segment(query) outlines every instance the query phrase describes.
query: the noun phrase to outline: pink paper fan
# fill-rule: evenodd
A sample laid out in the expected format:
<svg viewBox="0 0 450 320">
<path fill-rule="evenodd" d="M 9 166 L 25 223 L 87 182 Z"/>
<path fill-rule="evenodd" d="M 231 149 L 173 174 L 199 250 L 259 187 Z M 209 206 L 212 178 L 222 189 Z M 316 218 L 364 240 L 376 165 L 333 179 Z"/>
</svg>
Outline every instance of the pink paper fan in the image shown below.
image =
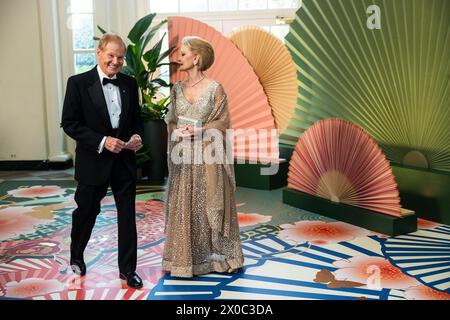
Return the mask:
<svg viewBox="0 0 450 320">
<path fill-rule="evenodd" d="M 313 195 L 319 196 L 335 202 L 340 202 L 395 216 L 402 216 L 398 189 L 390 165 L 381 149 L 371 137 L 361 128 L 348 121 L 337 119 L 326 119 L 317 122 L 303 134 L 297 143 L 290 162 L 288 177 L 288 187 Z"/>
</svg>

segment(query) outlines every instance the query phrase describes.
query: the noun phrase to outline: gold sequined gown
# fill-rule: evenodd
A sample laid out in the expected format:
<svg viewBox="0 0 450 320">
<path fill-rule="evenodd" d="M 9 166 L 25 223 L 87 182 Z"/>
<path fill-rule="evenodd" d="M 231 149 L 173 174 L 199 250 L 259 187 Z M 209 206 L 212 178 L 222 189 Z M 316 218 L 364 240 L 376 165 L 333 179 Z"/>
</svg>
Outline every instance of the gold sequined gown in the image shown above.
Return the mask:
<svg viewBox="0 0 450 320">
<path fill-rule="evenodd" d="M 163 258 L 163 270 L 168 271 L 175 277 L 191 277 L 212 272 L 233 272 L 243 266 L 244 259 L 241 247 L 234 192 L 235 186 L 233 164 L 226 164 L 208 165 L 204 163 L 194 164 L 176 164 L 170 159 L 171 152 L 176 142 L 170 141 L 172 132 L 176 127 L 179 115 L 202 121 L 204 129 L 215 129 L 223 132 L 230 127 L 229 115 L 226 95 L 222 86 L 214 80 L 205 92 L 192 105 L 184 96 L 180 81 L 174 84 L 171 94 L 171 108 L 166 118 L 169 136 L 169 154 L 168 159 L 169 173 L 165 207 L 166 223 L 165 227 L 166 237 Z"/>
</svg>

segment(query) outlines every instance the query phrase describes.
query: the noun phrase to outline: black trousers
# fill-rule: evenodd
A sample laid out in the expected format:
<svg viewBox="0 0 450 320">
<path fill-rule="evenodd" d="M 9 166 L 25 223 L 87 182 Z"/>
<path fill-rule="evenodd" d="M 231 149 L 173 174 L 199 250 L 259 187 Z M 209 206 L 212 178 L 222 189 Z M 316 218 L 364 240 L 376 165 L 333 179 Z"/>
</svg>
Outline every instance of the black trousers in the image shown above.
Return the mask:
<svg viewBox="0 0 450 320">
<path fill-rule="evenodd" d="M 78 183 L 75 195 L 75 199 L 77 206 L 72 215 L 71 246 L 71 259 L 83 260 L 83 254 L 91 235 L 97 216 L 100 212 L 101 206 L 100 201 L 105 197 L 109 184 L 111 187 L 116 205 L 118 216 L 118 254 L 119 272 L 124 273 L 135 271 L 136 267 L 137 253 L 137 235 L 135 217 L 136 184 L 129 171 L 124 165 L 121 158 L 118 155 L 115 160 L 109 183 L 97 186 L 89 185 Z"/>
</svg>

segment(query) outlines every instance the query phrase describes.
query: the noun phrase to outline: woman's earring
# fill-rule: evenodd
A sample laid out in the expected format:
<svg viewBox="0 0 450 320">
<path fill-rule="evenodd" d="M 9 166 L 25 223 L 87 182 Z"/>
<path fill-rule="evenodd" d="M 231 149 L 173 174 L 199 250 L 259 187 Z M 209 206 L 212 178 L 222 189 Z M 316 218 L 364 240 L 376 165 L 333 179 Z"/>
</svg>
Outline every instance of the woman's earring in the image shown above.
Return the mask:
<svg viewBox="0 0 450 320">
<path fill-rule="evenodd" d="M 193 65 L 194 64 L 195 67 L 197 65 L 197 61 L 194 61 Z"/>
</svg>

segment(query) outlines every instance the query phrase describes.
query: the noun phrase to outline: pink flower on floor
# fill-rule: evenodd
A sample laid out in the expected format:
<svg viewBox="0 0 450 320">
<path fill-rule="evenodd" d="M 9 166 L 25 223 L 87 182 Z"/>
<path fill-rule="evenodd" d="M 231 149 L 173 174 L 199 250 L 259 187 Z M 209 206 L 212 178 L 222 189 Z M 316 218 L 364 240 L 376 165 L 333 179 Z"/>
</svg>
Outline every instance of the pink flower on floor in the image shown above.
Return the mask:
<svg viewBox="0 0 450 320">
<path fill-rule="evenodd" d="M 240 227 L 245 227 L 259 224 L 266 223 L 270 221 L 272 217 L 271 216 L 267 216 L 256 213 L 242 213 L 240 212 L 236 215 L 238 215 L 238 222 Z"/>
<path fill-rule="evenodd" d="M 419 285 L 419 286 L 406 289 L 405 292 L 405 298 L 409 300 L 450 300 L 450 294 L 444 292 L 438 291 L 424 285 Z"/>
<path fill-rule="evenodd" d="M 164 210 L 164 202 L 159 200 L 151 199 L 146 201 L 145 200 L 145 205 L 144 205 L 147 212 L 159 212 Z"/>
<path fill-rule="evenodd" d="M 136 201 L 136 213 L 139 214 L 144 214 L 148 212 L 149 211 L 147 207 L 146 206 L 147 201 L 137 200 Z"/>
<path fill-rule="evenodd" d="M 26 188 L 20 188 L 8 191 L 7 193 L 17 198 L 26 198 L 47 197 L 51 197 L 60 196 L 65 194 L 66 190 L 58 186 L 43 186 L 37 185 L 39 186 L 35 186 Z"/>
<path fill-rule="evenodd" d="M 158 212 L 164 210 L 164 202 L 159 200 L 151 199 L 145 201 L 139 200 L 136 201 L 136 213 L 140 214 L 144 214 Z"/>
<path fill-rule="evenodd" d="M 6 296 L 13 298 L 23 298 L 37 296 L 45 295 L 51 293 L 63 291 L 65 288 L 64 284 L 56 280 L 48 280 L 33 278 L 29 278 L 31 279 L 26 279 L 19 282 L 14 281 L 6 284 Z"/>
<path fill-rule="evenodd" d="M 31 216 L 24 214 L 32 211 L 33 207 L 26 207 L 21 206 L 17 207 L 8 207 L 0 210 L 0 242 L 7 239 L 21 234 L 25 234 L 35 232 L 34 227 L 38 225 L 51 223 L 53 221 L 51 220 L 38 219 Z"/>
<path fill-rule="evenodd" d="M 399 269 L 394 266 L 386 259 L 382 257 L 376 257 L 359 256 L 348 259 L 350 260 L 342 260 L 334 262 L 333 265 L 339 269 L 334 272 L 336 279 L 358 282 L 361 283 L 374 284 L 378 283 L 381 288 L 403 289 L 418 285 L 417 280 L 405 274 Z"/>
<path fill-rule="evenodd" d="M 435 228 L 441 226 L 441 224 L 430 221 L 424 219 L 418 218 L 417 221 L 417 228 L 420 229 L 430 229 Z"/>
<path fill-rule="evenodd" d="M 285 230 L 280 231 L 279 235 L 281 239 L 292 240 L 301 243 L 307 241 L 316 245 L 324 245 L 328 243 L 336 243 L 344 241 L 349 241 L 355 238 L 369 235 L 370 231 L 341 222 L 306 221 L 299 221 L 294 224 L 284 224 L 279 226 Z"/>
<path fill-rule="evenodd" d="M 8 241 L 10 242 L 5 241 L 0 243 L 0 252 L 6 255 L 11 256 L 47 256 L 52 255 L 60 251 L 59 242 L 48 238 L 40 238 L 38 239 L 24 240 Z"/>
</svg>

